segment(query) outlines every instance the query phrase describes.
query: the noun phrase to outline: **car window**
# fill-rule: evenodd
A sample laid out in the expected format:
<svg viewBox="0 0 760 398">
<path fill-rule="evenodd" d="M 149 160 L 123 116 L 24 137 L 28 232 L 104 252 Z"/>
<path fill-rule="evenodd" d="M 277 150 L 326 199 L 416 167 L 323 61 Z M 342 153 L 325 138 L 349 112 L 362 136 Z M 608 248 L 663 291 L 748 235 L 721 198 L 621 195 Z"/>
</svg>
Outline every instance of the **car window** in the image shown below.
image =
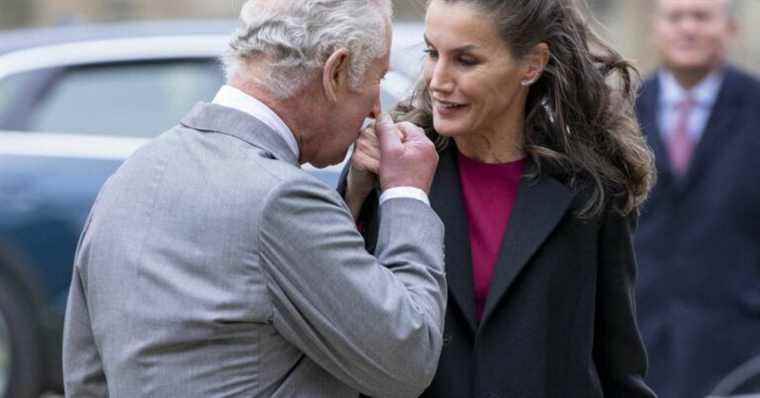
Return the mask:
<svg viewBox="0 0 760 398">
<path fill-rule="evenodd" d="M 25 87 L 33 83 L 33 74 L 25 73 L 23 74 L 15 75 L 10 78 L 0 80 L 0 117 L 10 111 L 12 105 L 25 95 L 26 93 Z M 0 118 L 0 127 L 2 127 L 2 121 Z"/>
<path fill-rule="evenodd" d="M 222 66 L 216 60 L 186 60 L 180 61 L 115 63 L 39 70 L 12 75 L 0 81 L 0 129 L 71 134 L 84 134 L 141 137 L 152 137 L 176 124 L 199 101 L 210 101 L 224 80 Z M 383 110 L 391 110 L 398 101 L 408 95 L 411 84 L 411 79 L 404 74 L 391 70 L 382 83 L 381 99 Z"/>
<path fill-rule="evenodd" d="M 18 94 L 19 90 L 19 82 L 15 79 L 0 82 L 0 113 L 3 113 L 3 110 L 7 108 L 11 102 L 12 98 Z"/>
<path fill-rule="evenodd" d="M 32 131 L 85 134 L 103 134 L 142 137 L 152 137 L 176 124 L 195 102 L 202 100 L 210 101 L 223 80 L 222 68 L 216 61 L 174 61 L 162 62 L 111 64 L 70 68 L 55 79 L 31 112 L 25 129 Z"/>
</svg>

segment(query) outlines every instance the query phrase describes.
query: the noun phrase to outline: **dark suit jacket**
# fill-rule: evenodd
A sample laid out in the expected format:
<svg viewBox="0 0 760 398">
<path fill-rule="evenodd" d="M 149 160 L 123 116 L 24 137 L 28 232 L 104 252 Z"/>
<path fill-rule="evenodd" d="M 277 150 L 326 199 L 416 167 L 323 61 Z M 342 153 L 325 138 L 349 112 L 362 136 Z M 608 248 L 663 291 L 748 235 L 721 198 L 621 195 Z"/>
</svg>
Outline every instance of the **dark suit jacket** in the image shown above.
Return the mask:
<svg viewBox="0 0 760 398">
<path fill-rule="evenodd" d="M 758 100 L 760 96 L 760 82 L 733 68 L 728 68 L 721 88 L 703 135 L 696 149 L 686 176 L 679 180 L 671 174 L 666 146 L 661 138 L 657 122 L 660 90 L 657 78 L 646 80 L 637 106 L 640 123 L 657 157 L 658 182 L 643 209 L 635 239 L 640 268 L 639 297 L 639 317 L 644 338 L 650 353 L 649 383 L 665 398 L 700 397 L 708 394 L 721 377 L 755 354 L 760 353 L 760 124 Z"/>
<path fill-rule="evenodd" d="M 449 291 L 443 350 L 436 376 L 423 397 L 481 398 L 528 397 L 654 397 L 641 380 L 646 368 L 646 357 L 634 316 L 633 282 L 636 268 L 630 238 L 630 223 L 612 212 L 588 221 L 580 221 L 574 214 L 582 203 L 582 195 L 574 193 L 554 178 L 547 177 L 521 182 L 495 270 L 482 322 L 476 322 L 468 224 L 463 205 L 454 144 L 442 153 L 430 197 L 431 204 L 444 222 L 446 268 Z M 369 250 L 373 248 L 378 217 L 376 196 L 372 195 L 366 202 L 362 214 Z"/>
</svg>

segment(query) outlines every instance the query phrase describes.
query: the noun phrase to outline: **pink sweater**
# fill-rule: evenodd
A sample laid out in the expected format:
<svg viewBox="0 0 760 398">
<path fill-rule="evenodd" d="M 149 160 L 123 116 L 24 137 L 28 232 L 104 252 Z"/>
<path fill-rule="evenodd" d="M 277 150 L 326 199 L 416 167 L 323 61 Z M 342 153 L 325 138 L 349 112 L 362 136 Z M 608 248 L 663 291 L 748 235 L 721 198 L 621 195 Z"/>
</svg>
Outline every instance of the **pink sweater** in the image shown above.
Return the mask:
<svg viewBox="0 0 760 398">
<path fill-rule="evenodd" d="M 503 237 L 517 193 L 518 186 L 524 169 L 524 160 L 500 164 L 487 164 L 466 157 L 459 152 L 458 158 L 460 178 L 465 209 L 468 220 L 472 259 L 475 304 L 477 320 L 481 319 L 492 278 L 495 264 L 499 256 Z"/>
</svg>

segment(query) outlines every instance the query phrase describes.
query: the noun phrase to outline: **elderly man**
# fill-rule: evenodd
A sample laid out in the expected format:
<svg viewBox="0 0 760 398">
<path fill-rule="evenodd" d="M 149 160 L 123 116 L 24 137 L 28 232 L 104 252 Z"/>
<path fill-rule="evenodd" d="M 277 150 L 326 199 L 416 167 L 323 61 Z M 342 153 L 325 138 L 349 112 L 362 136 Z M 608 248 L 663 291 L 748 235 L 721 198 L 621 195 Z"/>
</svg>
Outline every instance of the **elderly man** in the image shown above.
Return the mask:
<svg viewBox="0 0 760 398">
<path fill-rule="evenodd" d="M 183 121 L 134 154 L 105 184 L 92 210 L 78 247 L 64 330 L 64 378 L 67 397 L 355 397 L 364 394 L 380 397 L 414 397 L 421 393 L 433 377 L 441 347 L 446 291 L 443 268 L 443 226 L 426 201 L 437 159 L 433 145 L 415 125 L 394 125 L 386 115 L 378 118 L 377 130 L 382 149 L 380 174 L 382 221 L 376 258 L 367 253 L 346 204 L 335 191 L 300 169 L 299 164 L 329 165 L 341 162 L 367 116 L 379 114 L 379 83 L 389 65 L 391 0 L 250 0 L 242 9 L 243 26 L 232 40 L 227 60 L 229 79 L 212 103 L 199 103 Z"/>
<path fill-rule="evenodd" d="M 723 376 L 753 356 L 760 354 L 760 193 L 760 119 L 760 82 L 726 62 L 727 48 L 736 32 L 735 5 L 730 0 L 658 0 L 654 20 L 654 43 L 662 58 L 662 67 L 644 84 L 638 105 L 639 118 L 648 140 L 657 155 L 658 182 L 643 210 L 635 239 L 639 265 L 639 318 L 650 359 L 649 384 L 664 398 L 703 397 L 711 391 Z"/>
</svg>

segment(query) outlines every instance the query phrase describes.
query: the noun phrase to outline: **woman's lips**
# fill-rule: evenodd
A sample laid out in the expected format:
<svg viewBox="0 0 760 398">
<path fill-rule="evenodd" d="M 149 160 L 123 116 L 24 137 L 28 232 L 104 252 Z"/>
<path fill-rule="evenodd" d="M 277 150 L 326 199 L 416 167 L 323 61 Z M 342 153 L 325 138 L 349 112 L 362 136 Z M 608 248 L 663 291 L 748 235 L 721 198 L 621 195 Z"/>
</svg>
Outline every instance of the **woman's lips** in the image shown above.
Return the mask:
<svg viewBox="0 0 760 398">
<path fill-rule="evenodd" d="M 446 101 L 434 100 L 433 105 L 436 113 L 441 116 L 450 116 L 455 115 L 460 112 L 464 110 L 467 106 L 466 104 L 462 104 Z"/>
</svg>

